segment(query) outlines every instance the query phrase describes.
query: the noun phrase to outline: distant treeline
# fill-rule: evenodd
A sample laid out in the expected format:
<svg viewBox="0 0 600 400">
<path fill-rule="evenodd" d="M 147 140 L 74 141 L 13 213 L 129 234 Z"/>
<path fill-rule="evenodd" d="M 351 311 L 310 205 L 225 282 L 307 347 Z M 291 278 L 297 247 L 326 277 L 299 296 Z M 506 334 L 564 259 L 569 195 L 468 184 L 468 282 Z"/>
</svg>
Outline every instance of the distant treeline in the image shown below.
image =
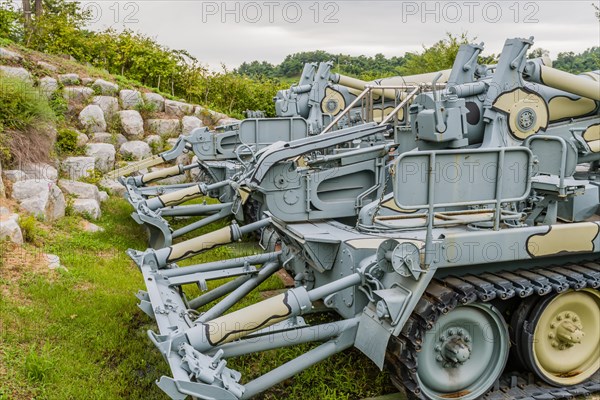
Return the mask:
<svg viewBox="0 0 600 400">
<path fill-rule="evenodd" d="M 420 53 L 407 53 L 402 56 L 386 57 L 382 54 L 377 54 L 372 57 L 363 55 L 359 56 L 329 53 L 321 50 L 297 53 L 286 56 L 281 63 L 276 65 L 263 61 L 244 62 L 234 71 L 238 74 L 254 78 L 266 77 L 279 79 L 297 77 L 301 72 L 305 62 L 316 62 L 333 61 L 335 71 L 365 79 L 397 75 L 407 75 L 426 72 L 431 72 L 451 66 L 459 44 L 469 41 L 464 36 L 458 39 L 450 35 L 430 48 L 426 48 Z M 561 52 L 553 62 L 553 67 L 572 73 L 578 73 L 600 69 L 600 47 L 592 47 L 581 53 L 567 52 Z M 543 54 L 545 50 L 538 48 L 529 53 L 531 57 Z M 496 58 L 495 54 L 483 58 L 481 62 L 494 62 Z"/>
</svg>

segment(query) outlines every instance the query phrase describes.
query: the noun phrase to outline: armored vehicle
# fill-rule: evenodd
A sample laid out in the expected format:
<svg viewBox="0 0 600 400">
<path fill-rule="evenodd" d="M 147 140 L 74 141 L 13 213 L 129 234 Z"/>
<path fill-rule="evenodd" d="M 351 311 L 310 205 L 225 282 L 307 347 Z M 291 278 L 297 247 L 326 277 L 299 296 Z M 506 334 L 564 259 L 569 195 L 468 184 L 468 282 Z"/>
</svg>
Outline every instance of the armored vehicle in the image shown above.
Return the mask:
<svg viewBox="0 0 600 400">
<path fill-rule="evenodd" d="M 247 399 L 334 354 L 355 346 L 381 368 L 389 368 L 392 382 L 414 399 L 566 399 L 600 391 L 600 230 L 599 197 L 600 123 L 600 75 L 596 72 L 576 76 L 550 68 L 540 60 L 527 60 L 526 54 L 534 39 L 507 39 L 497 65 L 484 71 L 464 59 L 477 55 L 479 46 L 462 45 L 445 89 L 420 93 L 411 104 L 411 129 L 400 131 L 397 142 L 412 138 L 413 145 L 396 152 L 390 151 L 383 175 L 391 190 L 380 189 L 351 217 L 329 218 L 318 210 L 322 201 L 344 199 L 344 189 L 314 191 L 316 173 L 330 171 L 320 163 L 306 163 L 328 143 L 299 142 L 301 154 L 295 154 L 286 146 L 272 145 L 259 156 L 256 168 L 237 184 L 247 197 L 260 193 L 268 204 L 266 219 L 240 227 L 235 224 L 196 238 L 156 250 L 128 251 L 142 272 L 147 290 L 138 293 L 141 309 L 157 321 L 158 332 L 147 333 L 169 365 L 173 376 L 162 376 L 156 384 L 172 399 Z M 245 233 L 269 225 L 276 233 L 264 254 L 181 267 L 175 263 L 216 246 L 236 241 Z M 309 342 L 321 342 L 317 347 L 249 382 L 242 379 L 240 373 L 227 367 L 227 358 Z M 242 298 L 279 269 L 294 276 L 296 287 L 276 296 L 233 312 L 227 312 Z M 374 122 L 369 125 L 335 132 L 351 141 L 379 135 L 389 128 Z M 316 310 L 317 302 L 340 317 L 335 321 L 311 325 L 301 317 Z M 227 277 L 233 279 L 192 299 L 182 287 L 191 283 L 207 289 L 206 282 Z M 345 181 L 354 195 L 358 189 Z"/>
<path fill-rule="evenodd" d="M 132 218 L 148 228 L 150 246 L 156 248 L 170 245 L 173 239 L 220 219 L 234 216 L 238 221 L 246 223 L 258 220 L 262 216 L 263 204 L 262 197 L 255 195 L 250 199 L 241 197 L 236 189 L 236 183 L 249 174 L 256 166 L 259 155 L 272 143 L 289 143 L 295 154 L 301 154 L 308 142 L 318 145 L 322 139 L 314 135 L 318 130 L 323 134 L 336 131 L 351 131 L 352 126 L 362 126 L 368 121 L 393 122 L 396 127 L 408 125 L 408 105 L 417 92 L 426 88 L 437 74 L 427 74 L 389 78 L 369 83 L 330 72 L 331 63 L 321 63 L 313 83 L 281 92 L 276 99 L 278 114 L 283 115 L 293 107 L 303 118 L 294 116 L 242 121 L 237 132 L 213 133 L 205 129 L 196 129 L 190 136 L 180 138 L 180 149 L 171 150 L 171 158 L 184 149 L 183 143 L 195 143 L 191 147 L 196 155 L 196 160 L 188 166 L 179 165 L 142 175 L 120 179 L 127 189 L 126 196 L 135 209 Z M 183 173 L 191 169 L 201 170 L 201 183 L 146 186 L 160 179 Z M 375 143 L 381 144 L 383 139 L 394 144 L 391 132 L 387 138 L 379 137 L 375 140 L 364 141 L 358 146 L 346 146 L 345 151 L 363 147 L 363 158 L 384 157 L 383 147 L 372 147 Z M 194 216 L 203 215 L 207 217 L 177 230 L 172 230 L 164 216 Z M 178 205 L 189 200 L 206 195 L 218 199 L 221 204 L 209 205 Z M 339 145 L 349 141 L 342 135 L 337 135 L 335 139 L 329 138 L 326 147 L 321 146 L 323 151 L 332 146 L 332 139 Z M 354 153 L 334 155 L 335 158 L 351 159 Z M 301 98 L 291 96 L 298 91 L 311 94 Z M 326 126 L 305 122 L 329 120 Z M 448 71 L 442 71 L 438 81 L 447 79 Z M 347 109 L 333 108 L 332 104 L 347 104 Z M 333 81 L 353 85 L 349 88 L 331 83 Z M 411 85 L 389 85 L 400 80 Z M 286 103 L 281 103 L 281 93 L 285 93 Z M 295 148 L 292 143 L 305 143 Z M 302 129 L 294 131 L 296 125 Z M 379 162 L 380 168 L 386 163 Z M 318 94 L 320 101 L 314 100 Z M 362 167 L 356 164 L 355 170 Z"/>
</svg>

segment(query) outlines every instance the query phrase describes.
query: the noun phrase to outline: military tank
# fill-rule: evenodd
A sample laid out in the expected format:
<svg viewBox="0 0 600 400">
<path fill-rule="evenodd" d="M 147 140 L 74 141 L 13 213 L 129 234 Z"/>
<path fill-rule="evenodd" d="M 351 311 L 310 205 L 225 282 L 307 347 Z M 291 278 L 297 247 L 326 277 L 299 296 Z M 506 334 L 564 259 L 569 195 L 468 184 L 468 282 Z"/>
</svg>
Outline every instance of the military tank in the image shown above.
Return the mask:
<svg viewBox="0 0 600 400">
<path fill-rule="evenodd" d="M 525 59 L 534 39 L 507 39 L 498 63 L 478 79 L 460 56 L 456 58 L 447 88 L 419 94 L 411 105 L 411 133 L 417 147 L 399 152 L 387 164 L 392 191 L 381 190 L 373 201 L 360 207 L 356 218 L 327 219 L 323 214 L 311 213 L 306 197 L 284 207 L 270 207 L 264 220 L 241 227 L 235 225 L 158 250 L 128 251 L 142 272 L 147 290 L 138 293 L 141 309 L 156 320 L 159 332 L 147 333 L 169 365 L 173 376 L 162 376 L 156 384 L 172 399 L 248 399 L 334 354 L 356 346 L 379 367 L 389 369 L 392 382 L 414 399 L 559 399 L 600 392 L 600 230 L 598 164 L 600 157 L 600 74 L 596 72 L 576 76 L 553 69 L 541 61 Z M 243 234 L 269 225 L 277 232 L 277 239 L 264 254 L 183 267 L 175 263 L 216 246 L 236 241 Z M 321 342 L 317 347 L 247 383 L 238 372 L 227 367 L 227 358 L 309 342 Z M 281 269 L 293 275 L 297 287 L 234 312 L 226 312 L 264 280 Z M 282 180 L 294 184 L 297 171 L 309 169 L 303 155 L 286 158 L 282 146 L 272 146 L 259 159 L 279 155 L 266 171 L 284 163 L 292 175 Z M 310 326 L 301 316 L 314 311 L 316 302 L 340 316 L 338 320 Z M 255 179 L 260 167 L 244 180 L 249 191 L 271 196 L 260 188 L 269 181 L 282 182 L 281 174 L 265 174 L 262 182 Z M 193 282 L 206 289 L 206 281 L 235 277 L 195 298 L 188 298 L 181 286 Z M 474 46 L 464 45 L 458 55 L 471 53 Z M 305 213 L 303 218 L 286 218 L 286 214 Z"/>
</svg>

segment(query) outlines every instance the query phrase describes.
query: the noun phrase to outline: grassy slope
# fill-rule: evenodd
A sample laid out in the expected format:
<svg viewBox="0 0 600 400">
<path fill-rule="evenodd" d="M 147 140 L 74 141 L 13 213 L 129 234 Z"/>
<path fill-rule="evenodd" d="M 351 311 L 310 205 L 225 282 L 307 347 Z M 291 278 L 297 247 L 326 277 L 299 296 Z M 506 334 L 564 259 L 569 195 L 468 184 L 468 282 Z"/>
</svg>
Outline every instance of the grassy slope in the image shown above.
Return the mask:
<svg viewBox="0 0 600 400">
<path fill-rule="evenodd" d="M 34 233 L 36 245 L 26 244 L 23 249 L 4 243 L 0 248 L 2 263 L 0 267 L 0 400 L 33 398 L 38 399 L 162 399 L 167 398 L 152 382 L 161 375 L 169 373 L 167 365 L 146 337 L 146 330 L 156 328 L 152 321 L 137 308 L 134 293 L 144 288 L 140 274 L 123 252 L 128 248 L 145 249 L 145 234 L 129 217 L 132 208 L 123 200 L 113 199 L 103 205 L 103 218 L 97 223 L 106 229 L 101 233 L 85 233 L 79 227 L 81 217 L 68 217 L 51 226 L 38 223 Z M 266 399 L 288 398 L 293 399 L 355 399 L 393 391 L 385 374 L 379 373 L 368 360 L 354 349 L 334 357 L 296 376 L 259 397 Z M 305 351 L 310 346 L 299 346 L 245 357 L 230 361 L 230 366 L 241 371 L 246 381 Z M 183 264 L 230 257 L 253 252 L 252 245 L 220 248 Z M 283 285 L 277 277 L 271 277 L 240 306 L 262 299 L 260 291 L 282 289 Z M 47 270 L 40 258 L 40 252 L 58 254 L 67 270 Z"/>
<path fill-rule="evenodd" d="M 167 93 L 145 85 L 121 75 L 117 75 L 111 74 L 103 69 L 88 65 L 56 55 L 39 52 L 18 44 L 6 39 L 0 38 L 0 46 L 19 53 L 25 58 L 21 61 L 16 61 L 2 60 L 2 65 L 22 66 L 32 73 L 35 78 L 40 78 L 44 76 L 68 73 L 76 73 L 81 78 L 89 77 L 105 79 L 119 84 L 121 89 L 135 89 L 144 92 L 152 92 L 161 94 L 163 97 L 176 100 L 182 100 Z M 56 72 L 47 71 L 36 63 L 40 61 L 46 62 L 58 68 Z"/>
<path fill-rule="evenodd" d="M 153 388 L 152 382 L 156 374 L 164 372 L 165 365 L 145 338 L 145 329 L 150 327 L 149 322 L 138 310 L 132 295 L 142 284 L 139 274 L 123 253 L 127 247 L 143 247 L 143 232 L 134 224 L 123 223 L 129 211 L 128 204 L 112 199 L 105 208 L 105 216 L 101 223 L 107 230 L 102 233 L 84 233 L 78 227 L 79 217 L 66 217 L 46 232 L 39 227 L 43 250 L 28 244 L 15 260 L 14 251 L 6 254 L 8 261 L 4 263 L 2 274 L 4 294 L 0 300 L 0 319 L 2 326 L 0 334 L 0 398 L 76 399 L 162 398 Z M 40 263 L 39 250 L 59 255 L 67 271 L 47 271 Z"/>
</svg>

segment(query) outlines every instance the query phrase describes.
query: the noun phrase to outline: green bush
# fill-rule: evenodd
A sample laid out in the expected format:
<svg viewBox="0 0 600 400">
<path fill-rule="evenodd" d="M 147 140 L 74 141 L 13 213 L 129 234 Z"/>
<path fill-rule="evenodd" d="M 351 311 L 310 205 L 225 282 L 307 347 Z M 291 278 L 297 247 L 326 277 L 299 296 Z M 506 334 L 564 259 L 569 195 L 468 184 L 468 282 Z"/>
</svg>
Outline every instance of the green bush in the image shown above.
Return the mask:
<svg viewBox="0 0 600 400">
<path fill-rule="evenodd" d="M 155 112 L 157 111 L 156 105 L 153 103 L 148 102 L 144 102 L 136 105 L 135 109 L 139 112 L 144 120 L 148 119 L 153 117 Z"/>
<path fill-rule="evenodd" d="M 15 9 L 14 2 L 6 0 L 0 1 L 0 38 L 4 38 L 10 40 L 18 40 L 22 35 L 22 25 L 20 22 L 20 13 Z"/>
<path fill-rule="evenodd" d="M 58 130 L 56 139 L 55 148 L 58 154 L 62 155 L 67 154 L 71 154 L 76 153 L 79 149 L 77 145 L 78 135 L 77 131 L 67 128 L 63 128 Z"/>
<path fill-rule="evenodd" d="M 19 221 L 19 225 L 21 229 L 24 241 L 30 243 L 34 244 L 38 244 L 44 236 L 44 232 L 38 227 L 38 222 L 33 215 L 28 215 L 20 218 Z"/>
<path fill-rule="evenodd" d="M 58 120 L 64 120 L 65 115 L 68 111 L 68 104 L 62 93 L 62 89 L 53 94 L 49 101 L 50 106 L 54 112 Z"/>
<path fill-rule="evenodd" d="M 4 166 L 30 161 L 34 162 L 47 160 L 52 149 L 55 136 L 55 130 L 54 125 L 56 117 L 46 97 L 43 95 L 28 82 L 0 74 L 0 125 L 0 134 L 2 138 L 0 142 L 0 160 Z"/>
<path fill-rule="evenodd" d="M 103 177 L 103 173 L 95 169 L 89 173 L 88 176 L 80 177 L 79 181 L 92 184 L 97 185 L 99 184 Z"/>
</svg>

